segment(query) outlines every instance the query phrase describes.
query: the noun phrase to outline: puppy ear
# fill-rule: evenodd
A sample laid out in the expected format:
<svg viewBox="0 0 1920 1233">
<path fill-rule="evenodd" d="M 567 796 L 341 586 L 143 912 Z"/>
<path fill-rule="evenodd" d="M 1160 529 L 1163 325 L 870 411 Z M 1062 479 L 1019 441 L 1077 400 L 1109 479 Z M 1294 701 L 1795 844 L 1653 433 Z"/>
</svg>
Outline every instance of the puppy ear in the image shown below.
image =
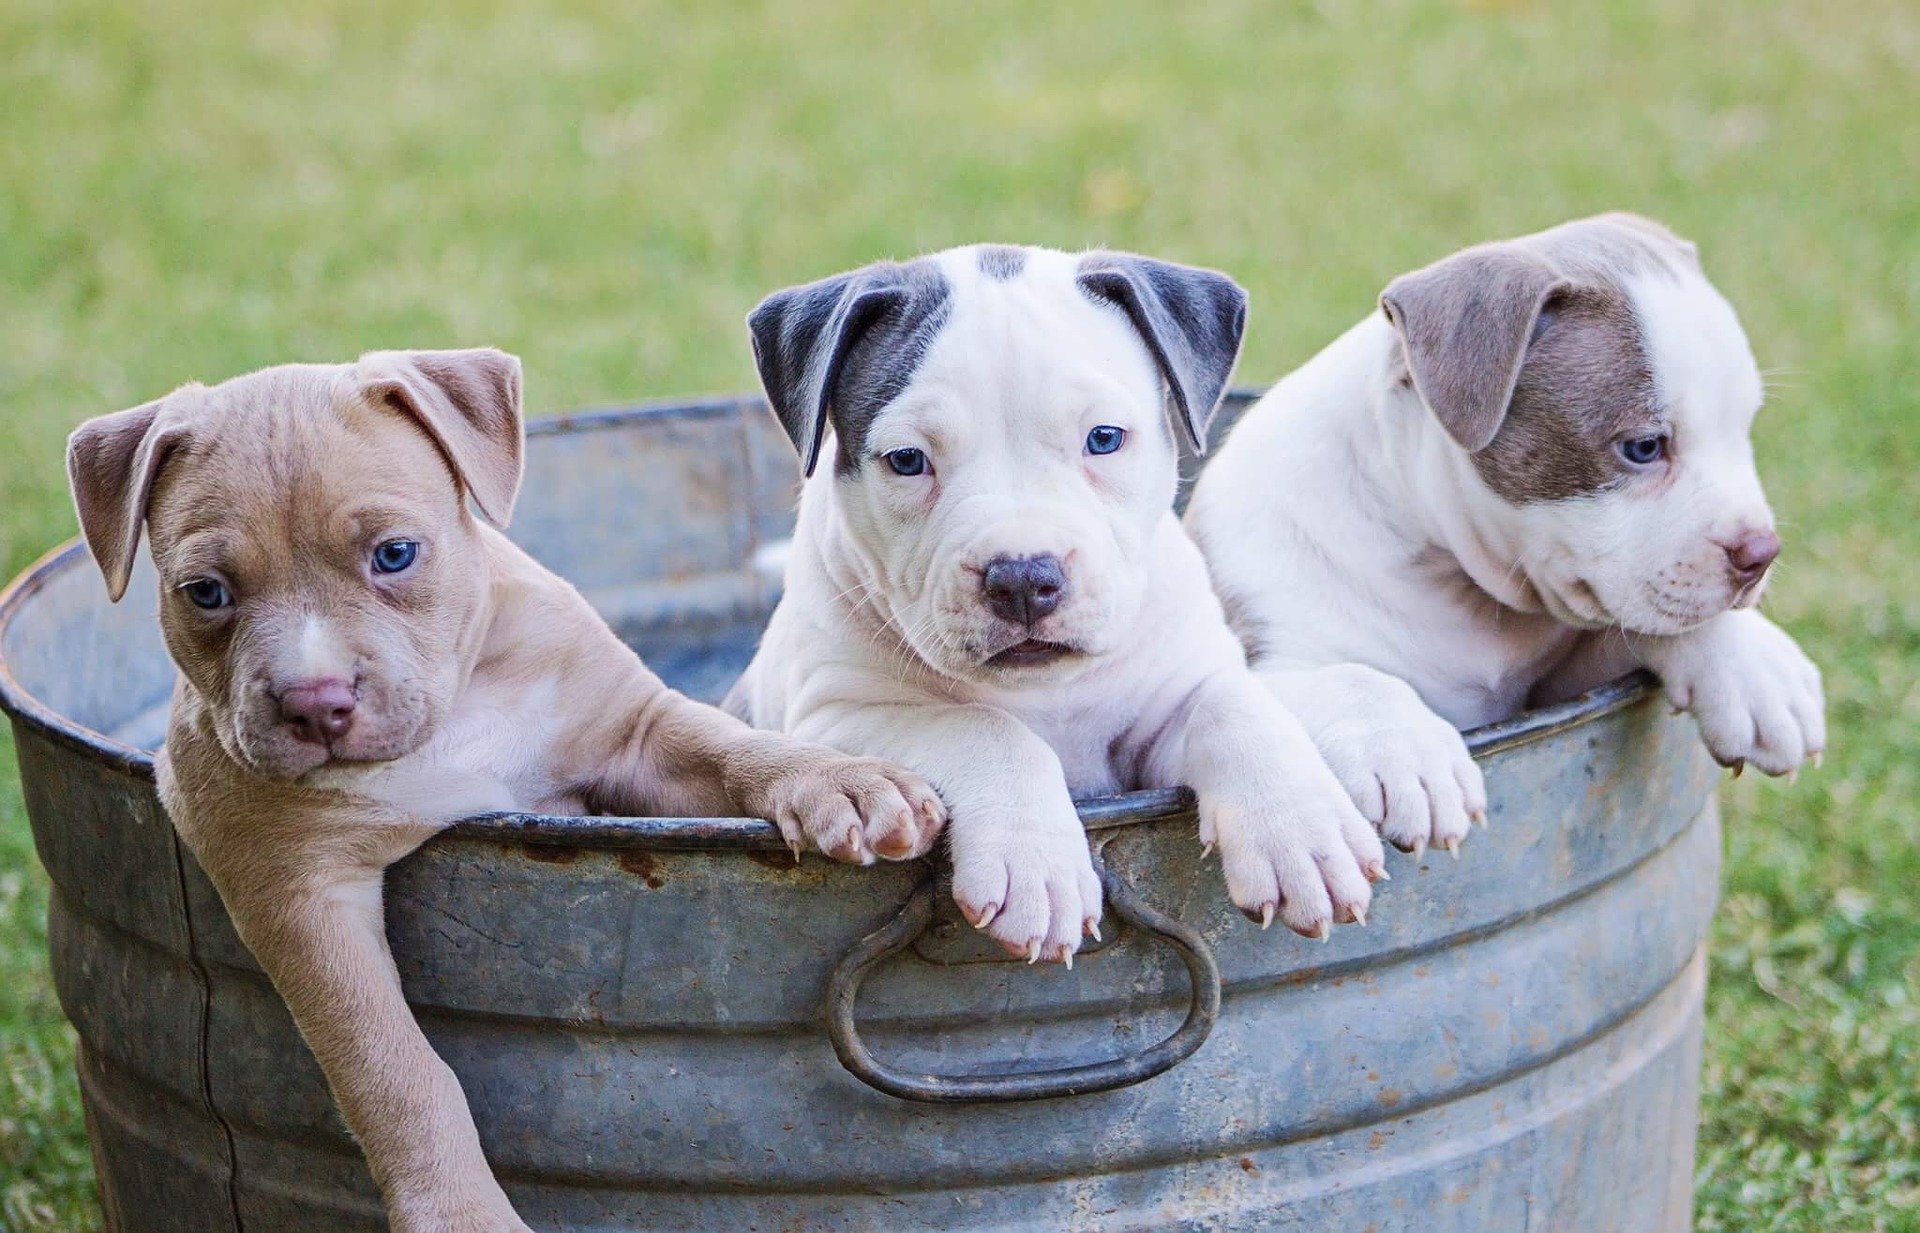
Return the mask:
<svg viewBox="0 0 1920 1233">
<path fill-rule="evenodd" d="M 68 439 L 67 464 L 70 486 L 84 539 L 105 580 L 110 599 L 118 603 L 127 589 L 155 477 L 167 456 L 186 434 L 177 420 L 178 402 L 205 388 L 190 384 L 159 400 L 83 423 Z"/>
<path fill-rule="evenodd" d="M 1568 286 L 1543 259 L 1509 245 L 1487 245 L 1467 250 L 1394 280 L 1381 295 L 1381 309 L 1398 332 L 1415 391 L 1454 440 L 1471 453 L 1490 445 L 1505 418 L 1535 325 L 1550 297 Z"/>
<path fill-rule="evenodd" d="M 875 389 L 887 396 L 897 395 L 925 348 L 927 334 L 944 320 L 946 281 L 930 263 L 884 263 L 779 291 L 765 298 L 746 318 L 759 377 L 775 416 L 795 446 L 805 477 L 813 475 L 825 437 L 835 385 L 848 354 L 883 321 L 897 325 L 905 354 L 887 357 L 888 372 L 876 374 Z"/>
<path fill-rule="evenodd" d="M 1077 282 L 1087 294 L 1125 310 L 1153 357 L 1170 390 L 1181 425 L 1196 453 L 1206 452 L 1209 428 L 1238 356 L 1245 328 L 1247 293 L 1230 278 L 1218 272 L 1122 253 L 1096 252 L 1080 259 Z"/>
<path fill-rule="evenodd" d="M 465 350 L 372 352 L 362 356 L 355 368 L 365 396 L 372 402 L 385 402 L 415 419 L 435 441 L 483 515 L 496 526 L 505 527 L 509 523 L 523 472 L 525 437 L 522 404 L 522 365 L 516 356 L 491 348 Z"/>
</svg>

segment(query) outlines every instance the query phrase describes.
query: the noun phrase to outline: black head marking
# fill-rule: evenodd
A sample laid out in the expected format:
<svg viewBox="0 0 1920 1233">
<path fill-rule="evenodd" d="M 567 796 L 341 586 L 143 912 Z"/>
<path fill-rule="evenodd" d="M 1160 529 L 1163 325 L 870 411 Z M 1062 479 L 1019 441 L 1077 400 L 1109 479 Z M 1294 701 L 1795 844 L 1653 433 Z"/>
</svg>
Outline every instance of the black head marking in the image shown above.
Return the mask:
<svg viewBox="0 0 1920 1233">
<path fill-rule="evenodd" d="M 904 390 L 950 313 L 949 285 L 935 262 L 920 260 L 904 264 L 885 262 L 772 294 L 747 317 L 759 374 L 773 411 L 794 444 L 806 475 L 812 475 L 830 417 L 838 444 L 837 470 L 846 471 L 858 466 L 868 430 L 877 414 Z"/>
<path fill-rule="evenodd" d="M 987 244 L 979 247 L 977 251 L 978 268 L 983 275 L 995 281 L 1009 281 L 1019 276 L 1026 266 L 1027 254 L 1023 248 L 1010 245 Z"/>
</svg>

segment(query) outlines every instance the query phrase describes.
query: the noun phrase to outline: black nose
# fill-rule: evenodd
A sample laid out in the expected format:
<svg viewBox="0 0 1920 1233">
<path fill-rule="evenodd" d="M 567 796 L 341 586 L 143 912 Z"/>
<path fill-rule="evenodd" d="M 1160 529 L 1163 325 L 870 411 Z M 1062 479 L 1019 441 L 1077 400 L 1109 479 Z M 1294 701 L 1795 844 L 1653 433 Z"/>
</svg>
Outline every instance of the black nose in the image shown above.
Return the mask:
<svg viewBox="0 0 1920 1233">
<path fill-rule="evenodd" d="M 1058 608 L 1067 593 L 1067 578 L 1061 562 L 1055 555 L 1047 554 L 1033 557 L 998 557 L 989 562 L 983 576 L 983 590 L 990 609 L 1001 618 L 1030 628 Z"/>
</svg>

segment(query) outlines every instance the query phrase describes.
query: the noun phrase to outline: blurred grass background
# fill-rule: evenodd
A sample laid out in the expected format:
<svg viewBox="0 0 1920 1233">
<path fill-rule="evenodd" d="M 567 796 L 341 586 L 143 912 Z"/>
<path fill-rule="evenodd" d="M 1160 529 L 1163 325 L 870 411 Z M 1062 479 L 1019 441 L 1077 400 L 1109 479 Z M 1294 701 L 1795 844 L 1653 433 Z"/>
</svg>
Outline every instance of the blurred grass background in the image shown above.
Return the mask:
<svg viewBox="0 0 1920 1233">
<path fill-rule="evenodd" d="M 385 347 L 498 344 L 524 356 L 532 411 L 753 385 L 740 317 L 763 291 L 870 260 L 982 239 L 1127 247 L 1232 270 L 1255 305 L 1241 380 L 1271 381 L 1360 316 L 1389 277 L 1460 246 L 1611 207 L 1653 213 L 1699 241 L 1710 272 L 1741 309 L 1772 387 L 1758 450 L 1790 546 L 1770 606 L 1827 670 L 1835 733 L 1826 766 L 1789 790 L 1748 777 L 1727 790 L 1729 866 L 1714 955 L 1698 1197 L 1701 1229 L 1813 1231 L 1920 1228 L 1920 849 L 1920 352 L 1920 9 L 1909 0 L 1633 3 L 1149 3 L 761 4 L 313 3 L 278 11 L 226 0 L 107 7 L 64 0 L 0 2 L 0 563 L 10 575 L 74 529 L 60 464 L 63 436 L 79 419 L 263 365 Z M 98 1222 L 65 1029 L 45 971 L 45 897 L 4 738 L 0 738 L 0 1229 L 92 1229 Z"/>
</svg>

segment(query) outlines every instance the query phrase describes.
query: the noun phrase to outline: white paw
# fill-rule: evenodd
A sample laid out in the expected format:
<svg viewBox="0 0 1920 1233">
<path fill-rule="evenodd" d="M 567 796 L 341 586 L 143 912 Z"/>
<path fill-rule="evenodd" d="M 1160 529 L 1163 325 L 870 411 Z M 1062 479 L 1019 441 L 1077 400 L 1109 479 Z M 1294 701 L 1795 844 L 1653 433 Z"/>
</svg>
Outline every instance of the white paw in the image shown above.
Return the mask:
<svg viewBox="0 0 1920 1233">
<path fill-rule="evenodd" d="M 1327 939 L 1334 923 L 1364 923 L 1371 898 L 1370 882 L 1387 877 L 1379 838 L 1311 749 L 1302 757 L 1265 763 L 1225 790 L 1203 795 L 1199 802 L 1200 836 L 1204 845 L 1218 846 L 1230 898 L 1245 915 L 1265 927 L 1277 918 L 1300 935 Z"/>
<path fill-rule="evenodd" d="M 1097 936 L 1102 912 L 1102 888 L 1093 868 L 1085 835 L 1077 815 L 1067 806 L 1063 816 L 1041 823 L 1034 819 L 960 819 L 949 838 L 953 865 L 953 898 L 967 920 L 1017 957 L 1070 964 L 1083 936 Z"/>
<path fill-rule="evenodd" d="M 1312 733 L 1328 766 L 1359 810 L 1385 839 L 1404 852 L 1423 852 L 1429 845 L 1444 848 L 1455 855 L 1475 822 L 1486 823 L 1487 798 L 1483 776 L 1458 730 L 1427 707 L 1409 685 L 1393 680 L 1398 689 L 1380 688 L 1373 705 L 1331 716 Z"/>
<path fill-rule="evenodd" d="M 1808 759 L 1818 759 L 1827 743 L 1821 673 L 1788 634 L 1755 612 L 1729 612 L 1695 634 L 1671 640 L 1655 667 L 1674 706 L 1692 713 L 1713 758 L 1738 772 L 1749 764 L 1771 775 L 1791 775 Z"/>
<path fill-rule="evenodd" d="M 824 753 L 776 779 L 769 788 L 770 816 L 797 857 L 804 848 L 812 847 L 839 861 L 865 865 L 879 858 L 904 861 L 927 853 L 942 832 L 948 815 L 938 795 L 921 777 L 883 760 Z"/>
</svg>

